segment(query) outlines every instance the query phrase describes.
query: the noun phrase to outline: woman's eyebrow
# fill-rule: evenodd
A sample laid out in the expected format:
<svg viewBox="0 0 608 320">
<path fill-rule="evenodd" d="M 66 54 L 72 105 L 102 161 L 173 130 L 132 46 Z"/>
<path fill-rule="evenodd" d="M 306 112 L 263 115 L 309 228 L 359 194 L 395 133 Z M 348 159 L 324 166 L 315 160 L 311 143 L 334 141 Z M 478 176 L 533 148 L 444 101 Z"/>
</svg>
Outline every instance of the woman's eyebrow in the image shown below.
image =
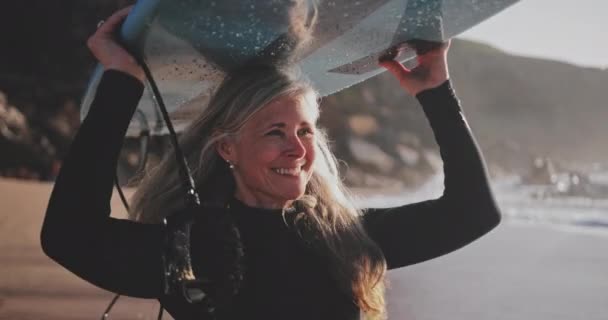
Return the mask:
<svg viewBox="0 0 608 320">
<path fill-rule="evenodd" d="M 267 126 L 266 125 L 266 129 L 275 128 L 285 128 L 286 126 L 286 124 L 282 122 L 277 122 L 279 123 L 273 123 Z M 313 126 L 312 124 L 307 121 L 302 121 L 300 124 L 300 126 Z"/>
<path fill-rule="evenodd" d="M 286 124 L 281 122 L 279 123 L 273 123 L 269 125 L 265 125 L 263 124 L 255 130 L 261 134 L 266 132 L 271 129 L 278 128 L 285 128 L 286 126 Z"/>
<path fill-rule="evenodd" d="M 278 123 L 274 123 L 268 126 L 267 128 L 271 128 L 276 127 L 282 128 L 286 127 L 286 124 L 282 122 Z"/>
</svg>

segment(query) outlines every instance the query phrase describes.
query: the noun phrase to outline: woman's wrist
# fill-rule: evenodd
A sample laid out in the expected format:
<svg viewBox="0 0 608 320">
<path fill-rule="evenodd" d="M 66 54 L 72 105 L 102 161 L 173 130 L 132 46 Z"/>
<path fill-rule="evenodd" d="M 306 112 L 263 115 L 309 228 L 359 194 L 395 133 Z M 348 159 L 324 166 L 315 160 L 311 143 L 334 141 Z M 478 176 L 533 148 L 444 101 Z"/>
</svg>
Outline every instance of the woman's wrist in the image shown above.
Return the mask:
<svg viewBox="0 0 608 320">
<path fill-rule="evenodd" d="M 417 70 L 415 68 L 412 72 L 414 77 L 418 77 L 422 81 L 417 81 L 412 84 L 416 86 L 415 89 L 411 90 L 413 96 L 415 96 L 424 91 L 433 89 L 439 87 L 444 83 L 450 79 L 446 58 L 442 57 L 443 60 L 432 63 L 428 63 L 428 67 L 422 67 Z"/>
<path fill-rule="evenodd" d="M 143 83 L 145 80 L 145 74 L 142 68 L 138 65 L 111 64 L 106 66 L 105 67 L 106 70 L 113 70 L 121 72 L 129 75 L 137 79 L 141 82 Z"/>
<path fill-rule="evenodd" d="M 419 101 L 428 117 L 440 116 L 445 116 L 445 112 L 449 110 L 456 112 L 460 112 L 461 110 L 460 103 L 449 79 L 446 80 L 440 85 L 434 88 L 430 88 L 423 91 L 416 95 L 416 99 Z"/>
<path fill-rule="evenodd" d="M 445 87 L 449 88 L 450 91 L 452 91 L 449 77 L 445 79 L 441 80 L 441 82 L 438 81 L 437 83 L 432 85 L 432 86 L 427 87 L 420 90 L 414 95 L 418 99 L 420 95 L 424 95 L 427 93 L 438 90 L 439 89 Z"/>
</svg>

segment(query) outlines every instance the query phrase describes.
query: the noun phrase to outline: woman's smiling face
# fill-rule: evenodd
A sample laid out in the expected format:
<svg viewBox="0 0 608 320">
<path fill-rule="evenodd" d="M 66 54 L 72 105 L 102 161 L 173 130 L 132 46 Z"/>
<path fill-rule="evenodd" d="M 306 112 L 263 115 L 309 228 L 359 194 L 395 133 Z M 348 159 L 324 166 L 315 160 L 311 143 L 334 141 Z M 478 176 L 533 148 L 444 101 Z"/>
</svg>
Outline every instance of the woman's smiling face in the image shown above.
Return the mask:
<svg viewBox="0 0 608 320">
<path fill-rule="evenodd" d="M 315 126 L 319 115 L 318 105 L 313 94 L 306 94 L 293 97 L 287 96 L 277 98 L 269 103 L 251 117 L 244 125 L 235 138 L 228 138 L 218 144 L 218 151 L 222 157 L 234 165 L 233 172 L 237 185 L 236 195 L 238 199 L 251 206 L 271 208 L 281 208 L 289 205 L 294 200 L 304 194 L 306 186 L 312 175 L 315 158 L 316 132 Z"/>
</svg>

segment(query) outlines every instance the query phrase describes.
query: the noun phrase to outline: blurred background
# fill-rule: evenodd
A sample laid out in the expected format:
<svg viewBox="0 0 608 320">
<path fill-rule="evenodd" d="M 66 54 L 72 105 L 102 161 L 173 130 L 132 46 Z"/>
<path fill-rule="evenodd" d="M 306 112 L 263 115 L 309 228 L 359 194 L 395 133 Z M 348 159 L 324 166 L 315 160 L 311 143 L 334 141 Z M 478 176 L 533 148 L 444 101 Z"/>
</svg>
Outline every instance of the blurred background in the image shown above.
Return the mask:
<svg viewBox="0 0 608 320">
<path fill-rule="evenodd" d="M 598 0 L 569 1 L 523 0 L 453 40 L 449 58 L 452 81 L 469 122 L 486 159 L 494 190 L 505 219 L 502 226 L 480 241 L 453 254 L 393 273 L 389 307 L 391 319 L 605 319 L 608 309 L 608 162 L 607 135 L 608 104 L 604 95 L 608 87 L 608 46 L 606 39 L 608 3 Z M 0 319 L 80 319 L 100 316 L 111 294 L 99 290 L 61 269 L 39 251 L 38 234 L 53 181 L 80 122 L 79 105 L 95 62 L 84 44 L 100 20 L 133 1 L 113 0 L 70 0 L 60 1 L 23 0 L 0 3 Z M 362 206 L 389 206 L 436 197 L 442 193 L 441 161 L 429 126 L 415 99 L 406 95 L 390 75 L 384 74 L 323 99 L 321 125 L 328 129 L 346 181 L 362 198 Z M 115 319 L 154 319 L 157 303 L 128 298 L 117 306 Z M 121 156 L 118 173 L 124 185 L 141 164 L 140 140 L 128 138 Z M 152 137 L 147 165 L 154 165 L 169 145 L 166 137 Z M 123 214 L 116 201 L 116 216 Z"/>
</svg>

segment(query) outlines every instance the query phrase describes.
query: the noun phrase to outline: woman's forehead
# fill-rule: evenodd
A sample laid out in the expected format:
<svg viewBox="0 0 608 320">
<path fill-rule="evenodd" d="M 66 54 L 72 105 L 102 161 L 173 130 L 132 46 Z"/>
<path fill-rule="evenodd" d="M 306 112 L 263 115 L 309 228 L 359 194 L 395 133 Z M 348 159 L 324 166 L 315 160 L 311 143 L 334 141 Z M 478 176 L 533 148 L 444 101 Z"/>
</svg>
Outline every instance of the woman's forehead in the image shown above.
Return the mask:
<svg viewBox="0 0 608 320">
<path fill-rule="evenodd" d="M 307 122 L 313 125 L 317 120 L 319 113 L 318 106 L 315 99 L 310 99 L 302 95 L 296 96 L 286 96 L 275 99 L 269 103 L 256 113 L 250 120 L 258 125 L 267 126 L 277 123 L 286 122 Z"/>
</svg>

